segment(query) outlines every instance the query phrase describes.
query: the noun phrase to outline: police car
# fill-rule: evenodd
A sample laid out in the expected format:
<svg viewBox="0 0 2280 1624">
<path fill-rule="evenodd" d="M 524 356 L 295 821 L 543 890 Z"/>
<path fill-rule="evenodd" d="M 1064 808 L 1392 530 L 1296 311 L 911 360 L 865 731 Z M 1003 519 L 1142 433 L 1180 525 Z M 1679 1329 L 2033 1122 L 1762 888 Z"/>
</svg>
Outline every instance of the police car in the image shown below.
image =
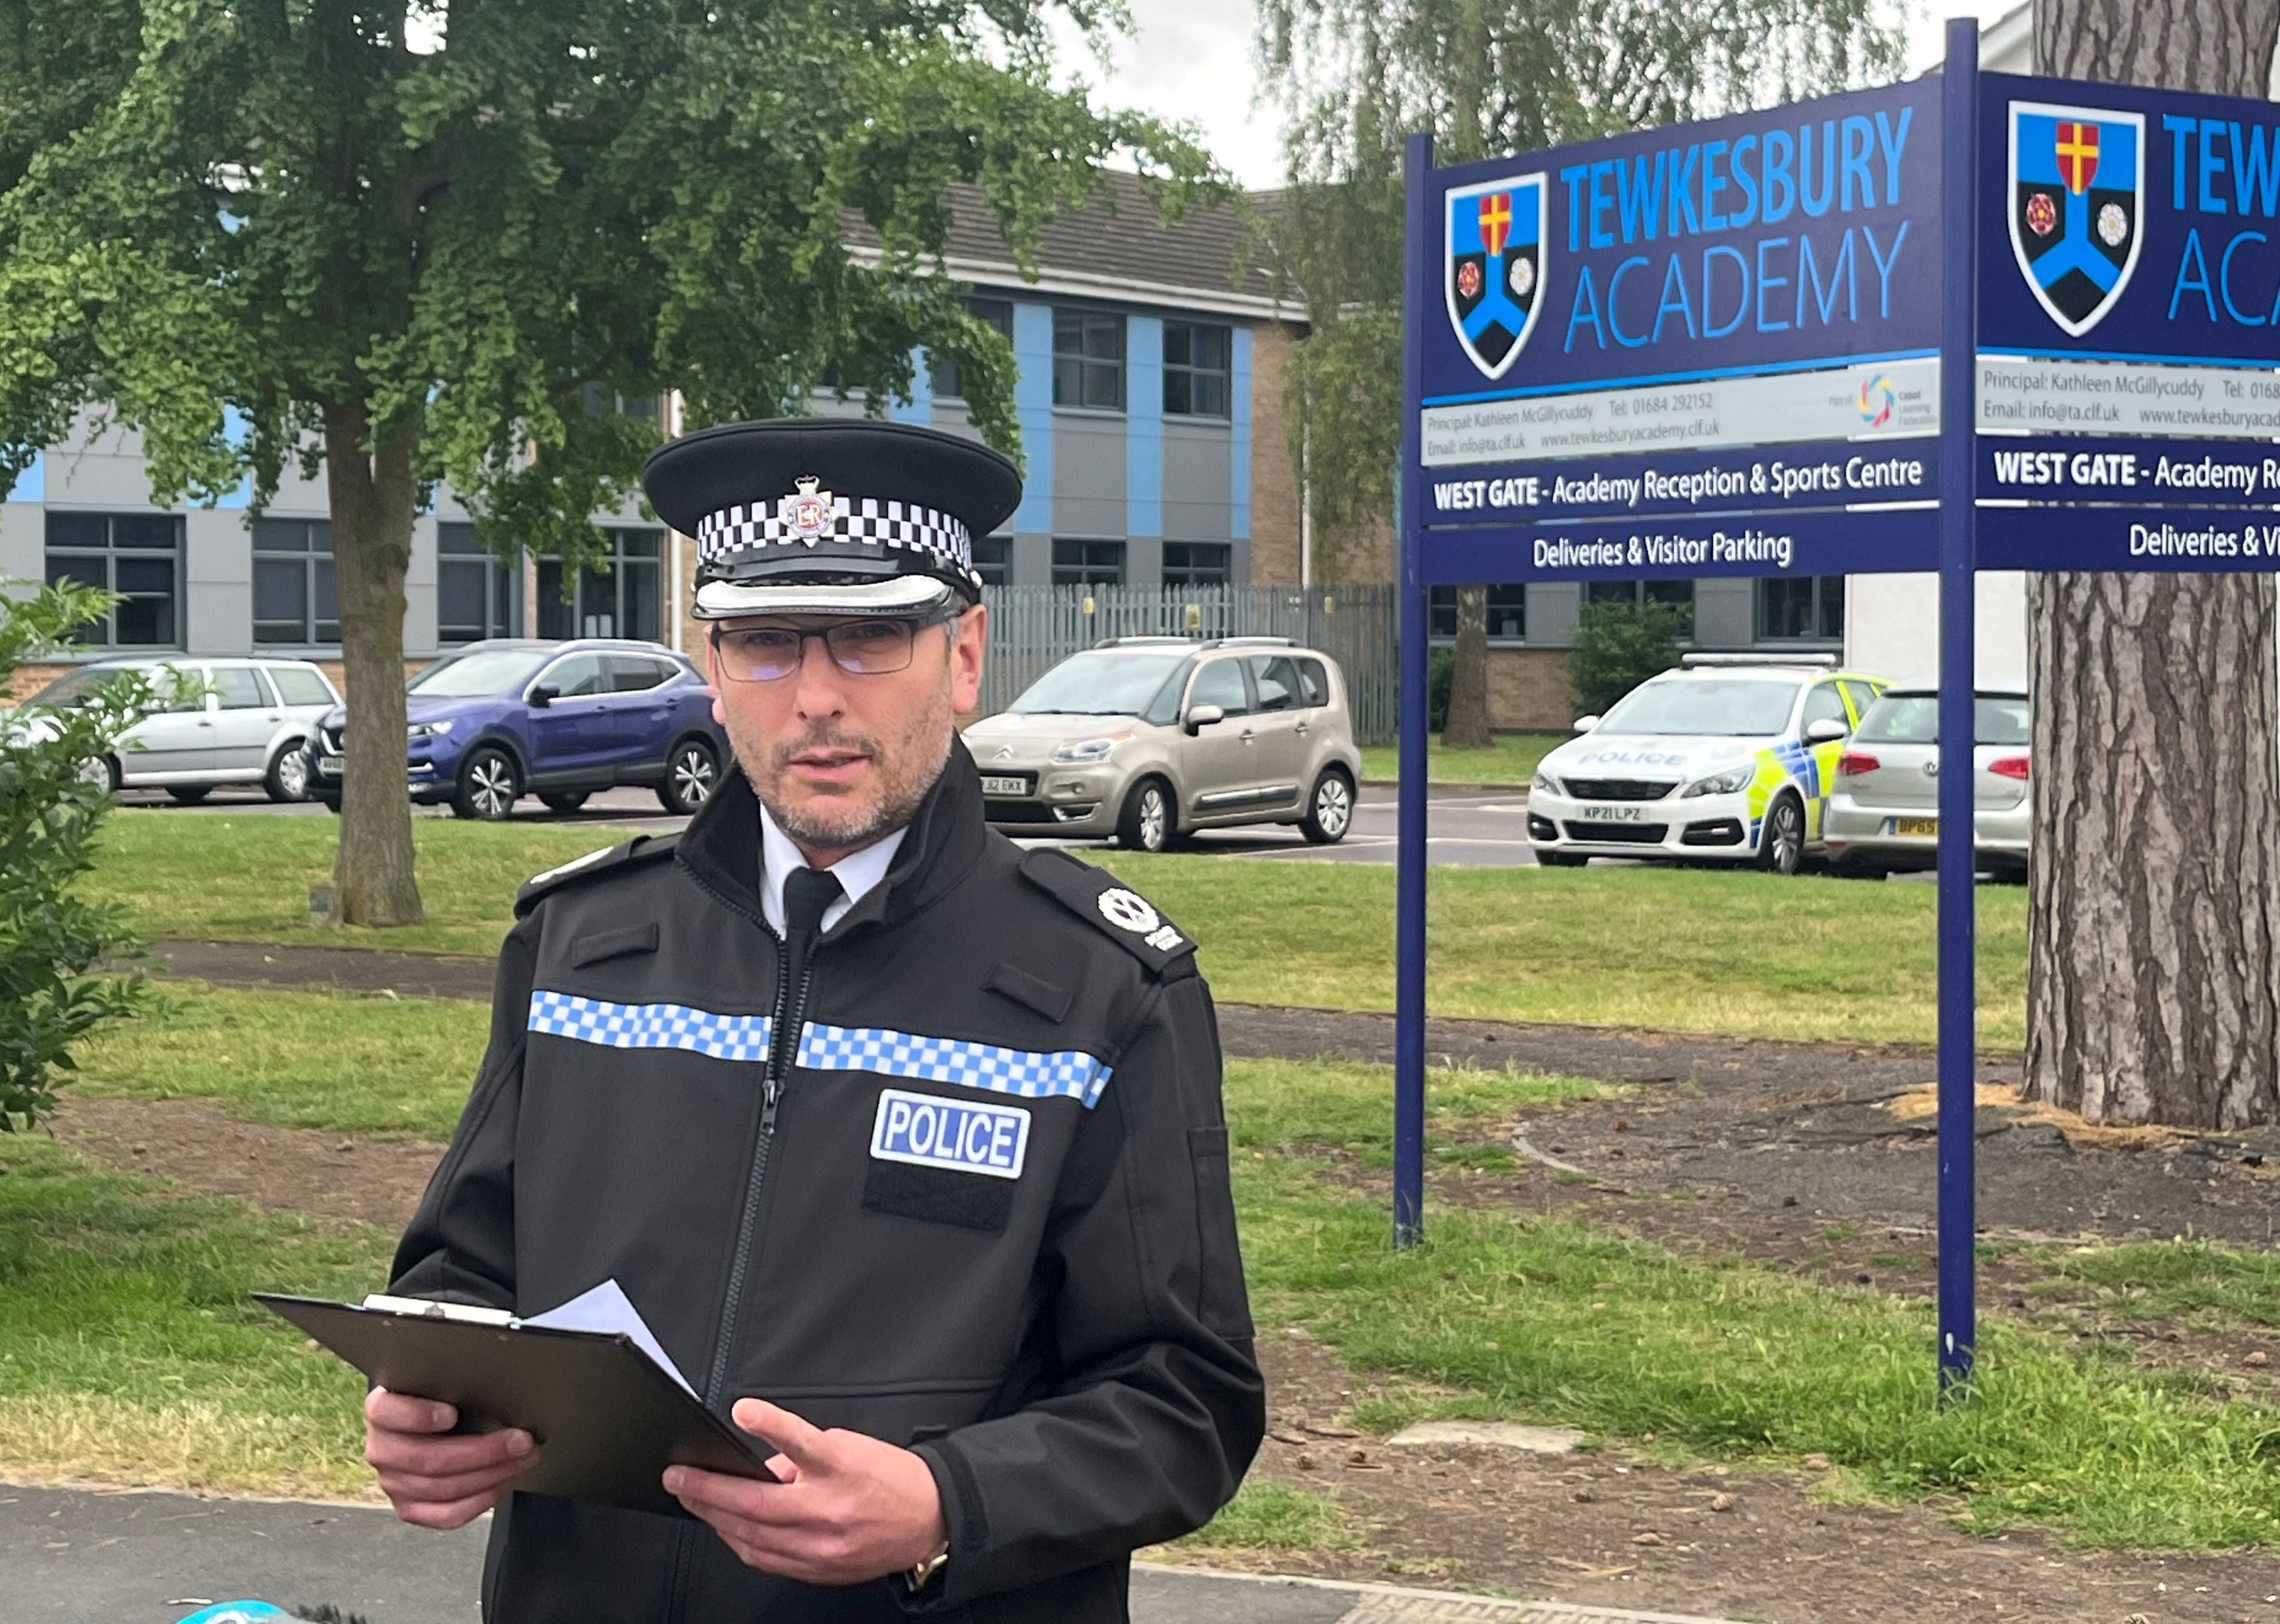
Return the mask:
<svg viewBox="0 0 2280 1624">
<path fill-rule="evenodd" d="M 1545 756 L 1532 782 L 1528 804 L 1529 834 L 1539 864 L 1579 866 L 1593 856 L 1723 860 L 1791 874 L 1821 843 L 1823 815 L 1842 745 L 1887 680 L 1837 667 L 1833 658 L 1689 655 L 1679 668 L 1648 680 L 1601 716 L 1578 719 L 1579 736 Z"/>
</svg>

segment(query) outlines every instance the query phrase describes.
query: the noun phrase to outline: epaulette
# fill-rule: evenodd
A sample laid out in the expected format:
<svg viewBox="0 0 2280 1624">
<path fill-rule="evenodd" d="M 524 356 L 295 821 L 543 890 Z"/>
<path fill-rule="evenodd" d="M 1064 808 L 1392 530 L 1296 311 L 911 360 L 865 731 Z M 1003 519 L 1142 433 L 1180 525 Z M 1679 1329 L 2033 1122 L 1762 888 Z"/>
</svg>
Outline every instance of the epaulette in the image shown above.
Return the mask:
<svg viewBox="0 0 2280 1624">
<path fill-rule="evenodd" d="M 1195 944 L 1150 903 L 1123 885 L 1107 869 L 1083 862 L 1058 849 L 1044 848 L 1028 852 L 1019 865 L 1024 878 L 1113 939 L 1152 973 L 1162 977 L 1193 954 Z"/>
<path fill-rule="evenodd" d="M 669 858 L 678 843 L 678 833 L 661 836 L 640 835 L 623 843 L 591 852 L 535 875 L 520 889 L 514 902 L 517 918 L 524 916 L 539 899 L 566 884 L 588 881 L 597 876 Z"/>
</svg>

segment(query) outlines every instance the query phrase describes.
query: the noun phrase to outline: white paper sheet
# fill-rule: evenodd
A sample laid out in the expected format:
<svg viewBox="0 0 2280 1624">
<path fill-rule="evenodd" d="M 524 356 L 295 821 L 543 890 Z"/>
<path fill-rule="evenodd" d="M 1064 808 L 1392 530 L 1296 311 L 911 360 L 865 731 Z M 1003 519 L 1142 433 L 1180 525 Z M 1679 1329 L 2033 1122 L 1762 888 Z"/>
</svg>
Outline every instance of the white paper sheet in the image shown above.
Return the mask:
<svg viewBox="0 0 2280 1624">
<path fill-rule="evenodd" d="M 694 1397 L 698 1395 L 674 1364 L 613 1277 L 546 1313 L 524 1318 L 520 1323 L 540 1328 L 625 1334 L 665 1373 Z"/>
</svg>

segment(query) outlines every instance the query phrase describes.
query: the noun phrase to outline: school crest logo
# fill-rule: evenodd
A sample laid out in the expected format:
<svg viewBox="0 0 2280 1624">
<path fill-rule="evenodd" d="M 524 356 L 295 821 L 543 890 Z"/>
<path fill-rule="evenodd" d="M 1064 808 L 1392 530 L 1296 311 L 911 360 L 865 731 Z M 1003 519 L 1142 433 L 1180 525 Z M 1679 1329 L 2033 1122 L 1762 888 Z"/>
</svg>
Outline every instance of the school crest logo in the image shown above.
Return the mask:
<svg viewBox="0 0 2280 1624">
<path fill-rule="evenodd" d="M 2010 107 L 2008 172 L 2012 188 L 2009 231 L 2015 258 L 2037 301 L 2068 335 L 2079 338 L 2095 327 L 2125 289 L 2139 258 L 2143 220 L 2145 129 L 2143 114 L 2015 102 Z"/>
<path fill-rule="evenodd" d="M 1459 341 L 1477 368 L 1489 379 L 1501 378 L 1517 358 L 1536 323 L 1544 280 L 1549 189 L 1547 174 L 1539 172 L 1453 189 L 1446 194 L 1444 289 L 1449 317 Z"/>
</svg>

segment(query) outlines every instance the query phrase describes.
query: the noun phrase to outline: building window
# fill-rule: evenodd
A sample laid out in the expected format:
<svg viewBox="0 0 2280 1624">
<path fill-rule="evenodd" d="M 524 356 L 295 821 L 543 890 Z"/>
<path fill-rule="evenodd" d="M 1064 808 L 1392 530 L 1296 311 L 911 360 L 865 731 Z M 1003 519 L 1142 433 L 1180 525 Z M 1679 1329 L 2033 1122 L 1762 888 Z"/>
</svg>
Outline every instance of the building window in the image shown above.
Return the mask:
<svg viewBox="0 0 2280 1624">
<path fill-rule="evenodd" d="M 1519 642 L 1526 636 L 1526 589 L 1523 584 L 1492 585 L 1488 589 L 1487 635 L 1490 641 Z M 1437 586 L 1429 589 L 1431 636 L 1437 640 L 1453 640 L 1457 630 L 1457 587 Z"/>
<path fill-rule="evenodd" d="M 1845 577 L 1840 575 L 1761 579 L 1757 584 L 1757 635 L 1760 640 L 1840 643 L 1844 637 Z"/>
<path fill-rule="evenodd" d="M 1012 540 L 1010 536 L 998 535 L 976 539 L 972 545 L 973 564 L 985 587 L 1011 586 Z"/>
<path fill-rule="evenodd" d="M 1052 577 L 1054 585 L 1112 586 L 1122 584 L 1125 579 L 1126 544 L 1123 541 L 1054 540 Z"/>
<path fill-rule="evenodd" d="M 103 514 L 50 511 L 46 515 L 45 572 L 47 583 L 87 585 L 112 592 L 119 600 L 106 612 L 75 629 L 76 642 L 96 648 L 173 647 L 179 644 L 178 610 L 183 533 L 182 519 L 174 514 Z"/>
<path fill-rule="evenodd" d="M 580 396 L 582 412 L 589 416 L 621 415 L 653 422 L 659 419 L 661 396 L 655 394 L 629 396 L 612 389 L 600 383 L 589 381 L 581 387 Z"/>
<path fill-rule="evenodd" d="M 264 518 L 252 521 L 253 640 L 258 646 L 339 646 L 341 636 L 330 525 L 326 520 Z"/>
<path fill-rule="evenodd" d="M 1690 639 L 1693 635 L 1695 607 L 1695 583 L 1691 580 L 1653 580 L 1646 581 L 1589 581 L 1585 584 L 1584 603 L 1628 602 L 1642 604 L 1660 603 L 1678 609 L 1680 615 L 1680 636 Z"/>
<path fill-rule="evenodd" d="M 1167 320 L 1163 328 L 1163 413 L 1226 419 L 1230 416 L 1231 329 L 1225 326 Z"/>
<path fill-rule="evenodd" d="M 503 562 L 477 543 L 473 523 L 446 522 L 438 527 L 438 643 L 443 646 L 455 646 L 485 639 L 520 635 L 521 618 L 520 571 Z"/>
<path fill-rule="evenodd" d="M 1231 582 L 1231 545 L 1227 543 L 1168 543 L 1164 544 L 1162 582 L 1168 587 L 1224 587 Z"/>
<path fill-rule="evenodd" d="M 579 570 L 574 596 L 566 602 L 561 560 L 542 559 L 538 566 L 539 635 L 545 638 L 612 637 L 657 641 L 660 628 L 660 531 L 653 528 L 605 528 L 609 550 L 601 565 Z"/>
<path fill-rule="evenodd" d="M 967 312 L 996 330 L 1011 343 L 1013 328 L 1013 305 L 1010 301 L 987 298 L 970 298 L 964 302 Z M 965 389 L 959 366 L 954 358 L 944 357 L 932 359 L 931 391 L 938 398 L 964 399 Z"/>
<path fill-rule="evenodd" d="M 1125 322 L 1122 316 L 1057 309 L 1054 312 L 1053 405 L 1122 412 L 1124 408 Z"/>
</svg>

